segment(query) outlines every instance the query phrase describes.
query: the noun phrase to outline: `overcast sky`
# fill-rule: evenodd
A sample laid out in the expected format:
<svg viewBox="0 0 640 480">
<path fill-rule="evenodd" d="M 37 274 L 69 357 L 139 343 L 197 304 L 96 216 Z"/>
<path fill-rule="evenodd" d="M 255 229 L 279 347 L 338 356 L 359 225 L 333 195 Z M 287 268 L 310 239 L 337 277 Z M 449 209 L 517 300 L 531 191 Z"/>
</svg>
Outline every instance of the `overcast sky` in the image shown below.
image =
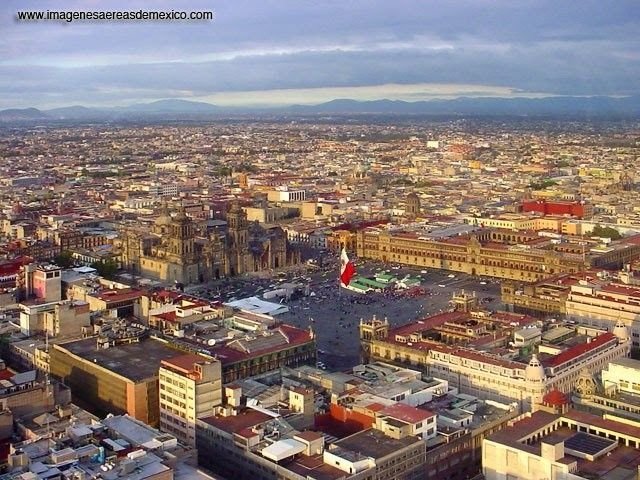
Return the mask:
<svg viewBox="0 0 640 480">
<path fill-rule="evenodd" d="M 166 98 L 201 100 L 223 105 L 256 104 L 318 103 L 335 98 L 418 100 L 462 96 L 621 95 L 640 94 L 640 0 L 439 0 L 361 0 L 282 0 L 84 1 L 2 0 L 0 6 L 0 108 L 37 106 L 41 108 L 70 105 L 123 105 Z M 18 22 L 15 15 L 18 10 L 62 10 L 213 10 L 214 21 L 134 22 Z"/>
</svg>

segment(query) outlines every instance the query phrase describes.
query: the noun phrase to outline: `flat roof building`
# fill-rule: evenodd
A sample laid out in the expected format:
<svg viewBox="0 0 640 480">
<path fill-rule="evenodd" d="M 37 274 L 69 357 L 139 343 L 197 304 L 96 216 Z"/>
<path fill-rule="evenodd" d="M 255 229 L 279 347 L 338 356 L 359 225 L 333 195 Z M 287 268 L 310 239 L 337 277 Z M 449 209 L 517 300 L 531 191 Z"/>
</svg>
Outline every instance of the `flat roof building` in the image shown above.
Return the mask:
<svg viewBox="0 0 640 480">
<path fill-rule="evenodd" d="M 94 413 L 103 416 L 109 413 L 119 414 L 127 413 L 137 419 L 153 426 L 157 426 L 159 422 L 158 371 L 162 361 L 176 356 L 179 352 L 167 343 L 156 339 L 144 340 L 138 343 L 133 343 L 106 348 L 98 348 L 97 339 L 94 337 L 76 341 L 53 345 L 50 351 L 50 362 L 51 374 L 70 387 L 80 403 Z"/>
<path fill-rule="evenodd" d="M 614 478 L 624 480 L 636 479 L 640 463 L 640 428 L 635 426 L 583 412 L 570 410 L 563 414 L 556 414 L 540 411 L 523 415 L 509 427 L 486 438 L 483 443 L 483 472 L 487 480 L 548 478 L 557 480 L 568 479 Z"/>
</svg>

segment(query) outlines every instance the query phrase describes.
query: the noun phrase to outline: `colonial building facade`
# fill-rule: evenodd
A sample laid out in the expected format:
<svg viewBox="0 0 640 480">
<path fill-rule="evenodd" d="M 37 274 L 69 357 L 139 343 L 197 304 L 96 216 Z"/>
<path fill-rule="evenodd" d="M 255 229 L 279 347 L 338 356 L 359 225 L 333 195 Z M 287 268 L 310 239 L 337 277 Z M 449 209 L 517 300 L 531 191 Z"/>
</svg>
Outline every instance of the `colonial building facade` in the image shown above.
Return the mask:
<svg viewBox="0 0 640 480">
<path fill-rule="evenodd" d="M 467 273 L 473 275 L 487 276 L 526 282 L 534 282 L 561 273 L 575 273 L 590 267 L 617 268 L 640 256 L 640 240 L 634 237 L 620 241 L 605 248 L 600 246 L 586 247 L 579 242 L 554 243 L 551 238 L 541 237 L 535 232 L 515 232 L 510 230 L 481 228 L 470 234 L 438 238 L 420 235 L 415 232 L 392 231 L 376 228 L 369 228 L 357 232 L 357 253 L 359 257 L 426 268 L 433 268 Z"/>
<path fill-rule="evenodd" d="M 279 227 L 269 228 L 247 221 L 247 215 L 238 204 L 234 202 L 227 214 L 227 229 L 209 231 L 192 220 L 182 208 L 173 218 L 165 205 L 149 232 L 144 232 L 122 229 L 120 243 L 123 267 L 143 276 L 170 282 L 176 282 L 188 284 L 272 269 L 278 269 L 300 262 L 299 252 L 290 246 L 285 232 Z"/>
<path fill-rule="evenodd" d="M 547 391 L 554 388 L 564 392 L 570 392 L 583 369 L 593 373 L 601 371 L 609 362 L 628 356 L 631 346 L 628 331 L 623 324 L 618 324 L 613 331 L 587 338 L 585 343 L 579 343 L 539 360 L 534 353 L 528 363 L 508 359 L 490 351 L 486 352 L 460 345 L 450 345 L 432 340 L 425 336 L 427 329 L 437 324 L 444 324 L 444 320 L 456 313 L 437 315 L 415 323 L 390 329 L 388 321 L 375 319 L 361 322 L 359 330 L 364 361 L 381 361 L 411 368 L 419 368 L 431 376 L 445 380 L 462 392 L 483 398 L 505 402 L 519 402 L 523 408 L 540 401 Z"/>
</svg>

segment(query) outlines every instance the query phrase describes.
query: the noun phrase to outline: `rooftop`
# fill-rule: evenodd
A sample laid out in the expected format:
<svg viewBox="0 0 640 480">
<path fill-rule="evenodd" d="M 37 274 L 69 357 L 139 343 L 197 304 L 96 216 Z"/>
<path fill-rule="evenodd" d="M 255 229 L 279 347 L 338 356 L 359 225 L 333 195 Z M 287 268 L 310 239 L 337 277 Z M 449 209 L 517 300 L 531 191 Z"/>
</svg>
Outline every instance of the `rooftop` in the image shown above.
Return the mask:
<svg viewBox="0 0 640 480">
<path fill-rule="evenodd" d="M 108 303 L 111 302 L 118 302 L 132 300 L 142 297 L 143 292 L 139 290 L 131 289 L 123 289 L 121 290 L 107 290 L 97 293 L 96 297 Z"/>
<path fill-rule="evenodd" d="M 621 366 L 634 369 L 640 369 L 640 360 L 631 358 L 629 357 L 623 357 L 611 361 L 610 364 L 615 365 Z"/>
<path fill-rule="evenodd" d="M 422 441 L 416 437 L 407 437 L 400 439 L 394 439 L 375 429 L 369 429 L 354 434 L 336 442 L 333 444 L 352 452 L 356 452 L 363 456 L 377 459 L 381 459 L 402 449 L 416 444 Z"/>
<path fill-rule="evenodd" d="M 544 367 L 557 367 L 582 355 L 617 339 L 612 333 L 608 332 L 593 338 L 585 343 L 580 343 L 569 348 L 558 354 L 544 360 L 543 360 Z"/>
<path fill-rule="evenodd" d="M 301 455 L 288 460 L 281 460 L 280 465 L 297 474 L 309 479 L 318 480 L 335 480 L 342 479 L 346 476 L 343 471 L 324 463 L 322 455 L 309 456 Z"/>
<path fill-rule="evenodd" d="M 397 403 L 380 411 L 380 414 L 405 422 L 413 424 L 426 420 L 434 416 L 435 414 L 425 409 L 420 409 L 401 403 Z"/>
<path fill-rule="evenodd" d="M 161 341 L 150 339 L 137 343 L 126 344 L 99 350 L 96 345 L 96 338 L 89 338 L 55 345 L 54 349 L 66 350 L 86 360 L 101 366 L 133 381 L 138 381 L 157 376 L 161 361 L 176 357 L 180 352 Z"/>
<path fill-rule="evenodd" d="M 139 446 L 147 444 L 157 439 L 170 436 L 159 431 L 128 415 L 119 415 L 117 416 L 109 416 L 100 422 L 101 423 L 135 446 Z"/>
<path fill-rule="evenodd" d="M 235 415 L 226 417 L 218 416 L 214 416 L 202 418 L 201 421 L 228 433 L 237 433 L 245 429 L 250 428 L 273 419 L 271 416 L 256 410 L 250 409 L 246 409 Z"/>
<path fill-rule="evenodd" d="M 188 373 L 192 371 L 194 364 L 202 364 L 211 361 L 199 355 L 195 354 L 184 354 L 167 359 L 161 361 L 161 365 L 183 371 L 184 373 Z"/>
</svg>

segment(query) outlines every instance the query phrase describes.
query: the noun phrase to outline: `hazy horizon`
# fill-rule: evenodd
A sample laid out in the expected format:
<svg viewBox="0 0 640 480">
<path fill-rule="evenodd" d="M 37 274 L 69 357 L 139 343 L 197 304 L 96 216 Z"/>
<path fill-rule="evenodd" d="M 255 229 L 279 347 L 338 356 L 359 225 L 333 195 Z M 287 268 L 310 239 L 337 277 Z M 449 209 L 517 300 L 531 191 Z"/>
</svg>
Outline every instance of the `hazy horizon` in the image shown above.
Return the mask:
<svg viewBox="0 0 640 480">
<path fill-rule="evenodd" d="M 339 98 L 359 100 L 390 99 L 412 101 L 465 96 L 533 97 L 565 95 L 578 96 L 626 96 L 640 93 L 640 38 L 640 3 L 632 1 L 585 1 L 578 4 L 558 4 L 547 0 L 519 2 L 458 0 L 437 4 L 406 0 L 393 1 L 303 3 L 290 0 L 263 2 L 241 0 L 232 3 L 195 0 L 185 5 L 167 1 L 116 0 L 106 4 L 92 0 L 66 2 L 9 0 L 0 6 L 0 99 L 0 108 L 52 108 L 72 105 L 115 106 L 173 98 L 213 103 L 222 106 L 312 104 Z M 135 22 L 100 21 L 86 22 L 18 22 L 15 13 L 28 10 L 62 10 L 72 11 L 211 10 L 216 13 L 213 21 Z"/>
</svg>

